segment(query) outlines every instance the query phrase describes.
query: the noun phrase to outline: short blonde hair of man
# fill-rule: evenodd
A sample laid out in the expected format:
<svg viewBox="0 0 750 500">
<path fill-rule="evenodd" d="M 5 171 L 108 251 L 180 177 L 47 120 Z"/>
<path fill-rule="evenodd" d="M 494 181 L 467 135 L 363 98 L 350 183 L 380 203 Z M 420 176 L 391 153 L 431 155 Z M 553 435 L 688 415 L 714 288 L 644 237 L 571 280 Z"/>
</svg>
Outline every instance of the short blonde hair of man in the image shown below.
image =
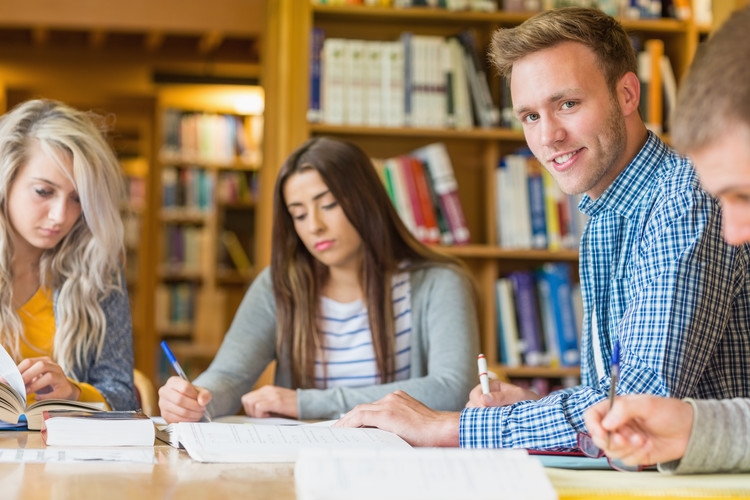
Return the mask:
<svg viewBox="0 0 750 500">
<path fill-rule="evenodd" d="M 515 28 L 502 28 L 495 31 L 492 37 L 489 56 L 492 63 L 503 77 L 510 78 L 513 64 L 528 55 L 557 45 L 564 42 L 576 42 L 584 45 L 593 51 L 611 91 L 615 89 L 617 83 L 624 74 L 637 71 L 636 57 L 628 35 L 618 21 L 597 9 L 590 8 L 568 7 L 546 11 L 536 15 Z"/>
</svg>

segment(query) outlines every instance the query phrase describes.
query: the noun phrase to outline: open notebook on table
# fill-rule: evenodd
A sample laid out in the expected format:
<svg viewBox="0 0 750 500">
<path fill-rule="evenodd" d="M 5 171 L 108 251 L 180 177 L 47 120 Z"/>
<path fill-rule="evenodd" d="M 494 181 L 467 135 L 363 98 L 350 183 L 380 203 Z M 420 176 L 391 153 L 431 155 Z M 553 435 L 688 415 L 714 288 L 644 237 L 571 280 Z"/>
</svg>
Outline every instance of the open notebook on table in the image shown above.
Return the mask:
<svg viewBox="0 0 750 500">
<path fill-rule="evenodd" d="M 362 448 L 369 449 L 392 448 L 410 448 L 410 445 L 395 434 L 372 428 L 334 428 L 329 426 L 311 425 L 254 425 L 212 422 L 183 422 L 170 425 L 170 434 L 167 439 L 174 445 L 179 443 L 193 459 L 202 462 L 222 462 L 233 463 L 256 462 L 294 462 L 301 449 L 312 448 Z M 164 428 L 157 431 L 157 438 L 164 440 Z"/>
<path fill-rule="evenodd" d="M 49 399 L 37 401 L 27 406 L 25 385 L 20 372 L 16 364 L 4 348 L 0 345 L 0 378 L 5 380 L 0 382 L 0 421 L 10 424 L 16 424 L 25 419 L 29 430 L 41 430 L 43 418 L 42 412 L 46 410 L 78 410 L 99 411 L 107 409 L 105 403 L 86 403 L 77 401 L 61 399 Z"/>
</svg>

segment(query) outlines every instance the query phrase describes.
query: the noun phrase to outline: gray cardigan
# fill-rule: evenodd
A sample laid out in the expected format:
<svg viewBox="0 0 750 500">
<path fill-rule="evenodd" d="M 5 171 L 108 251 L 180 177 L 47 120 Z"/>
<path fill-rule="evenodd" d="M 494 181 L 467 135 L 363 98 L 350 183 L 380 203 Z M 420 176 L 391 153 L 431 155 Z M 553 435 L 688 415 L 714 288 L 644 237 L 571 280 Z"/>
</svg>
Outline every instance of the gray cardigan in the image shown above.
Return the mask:
<svg viewBox="0 0 750 500">
<path fill-rule="evenodd" d="M 684 473 L 715 472 L 725 471 L 729 472 L 750 471 L 750 399 L 742 398 L 719 400 L 694 400 L 688 398 L 684 399 L 693 406 L 694 416 L 692 429 L 685 455 L 680 460 L 659 464 L 659 471 L 679 474 Z"/>
<path fill-rule="evenodd" d="M 476 358 L 479 347 L 477 314 L 469 280 L 453 270 L 442 266 L 410 271 L 410 281 L 412 297 L 411 370 L 409 379 L 380 385 L 323 389 L 297 389 L 298 417 L 302 419 L 336 418 L 358 404 L 372 402 L 396 390 L 402 390 L 431 407 L 440 410 L 460 410 L 468 399 L 468 393 L 477 382 Z M 292 388 L 291 371 L 288 358 L 279 356 L 276 347 L 276 312 L 270 271 L 267 267 L 254 281 L 242 301 L 217 355 L 207 370 L 195 380 L 195 384 L 212 391 L 211 414 L 217 416 L 237 413 L 241 405 L 240 397 L 250 391 L 261 373 L 271 361 L 277 360 L 274 385 Z"/>
<path fill-rule="evenodd" d="M 110 293 L 100 304 L 106 320 L 106 333 L 100 358 L 95 360 L 95 352 L 88 353 L 85 364 L 73 366 L 72 373 L 67 375 L 80 382 L 92 385 L 102 394 L 112 410 L 132 410 L 138 408 L 134 390 L 133 372 L 134 364 L 132 326 L 128 294 L 124 289 Z M 54 290 L 53 295 L 53 306 L 57 329 L 59 327 L 58 300 L 59 290 Z"/>
</svg>

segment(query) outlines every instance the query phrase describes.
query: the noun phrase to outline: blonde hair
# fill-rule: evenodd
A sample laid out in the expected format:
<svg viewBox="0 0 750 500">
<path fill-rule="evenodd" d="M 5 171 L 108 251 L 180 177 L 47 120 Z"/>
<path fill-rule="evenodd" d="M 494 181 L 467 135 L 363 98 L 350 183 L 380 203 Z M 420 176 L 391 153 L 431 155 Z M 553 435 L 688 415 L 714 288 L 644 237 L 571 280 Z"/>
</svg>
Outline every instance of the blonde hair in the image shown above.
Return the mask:
<svg viewBox="0 0 750 500">
<path fill-rule="evenodd" d="M 676 106 L 671 118 L 672 128 L 671 135 L 674 146 L 682 152 L 698 149 L 712 142 L 727 131 L 727 127 L 734 126 L 739 122 L 750 126 L 750 6 L 735 12 L 708 41 L 700 45 L 689 71 L 679 89 Z"/>
<path fill-rule="evenodd" d="M 55 318 L 56 328 L 53 357 L 68 376 L 73 376 L 73 366 L 83 366 L 92 358 L 100 355 L 106 332 L 106 320 L 99 302 L 112 293 L 123 289 L 119 259 L 124 249 L 124 231 L 119 209 L 124 193 L 124 184 L 118 162 L 92 115 L 52 100 L 33 100 L 21 104 L 0 118 L 0 261 L 0 341 L 16 360 L 20 359 L 20 342 L 25 338 L 20 319 L 12 304 L 13 276 L 11 267 L 14 249 L 11 241 L 8 208 L 8 193 L 18 173 L 28 160 L 31 147 L 37 143 L 44 153 L 57 161 L 63 154 L 72 160 L 73 182 L 80 200 L 82 213 L 68 234 L 53 248 L 44 251 L 40 261 L 40 278 L 43 286 L 53 287 L 58 293 Z"/>
<path fill-rule="evenodd" d="M 628 72 L 637 72 L 637 64 L 635 55 L 630 39 L 619 22 L 598 9 L 577 7 L 566 7 L 543 12 L 530 18 L 517 27 L 497 29 L 493 34 L 490 46 L 490 59 L 502 77 L 510 78 L 513 64 L 527 55 L 549 48 L 564 42 L 576 42 L 584 45 L 593 51 L 610 89 L 614 90 L 619 79 Z"/>
</svg>

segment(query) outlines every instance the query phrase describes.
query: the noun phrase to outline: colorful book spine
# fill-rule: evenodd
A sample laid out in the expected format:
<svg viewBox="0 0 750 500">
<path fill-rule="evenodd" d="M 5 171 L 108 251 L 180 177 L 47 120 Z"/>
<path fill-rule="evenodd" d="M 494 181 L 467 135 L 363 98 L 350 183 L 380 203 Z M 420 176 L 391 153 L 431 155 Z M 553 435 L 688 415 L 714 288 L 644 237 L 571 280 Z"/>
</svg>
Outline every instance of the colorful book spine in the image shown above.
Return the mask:
<svg viewBox="0 0 750 500">
<path fill-rule="evenodd" d="M 537 301 L 533 275 L 531 271 L 515 271 L 507 274 L 513 286 L 518 325 L 524 361 L 528 366 L 539 366 L 544 364 L 544 347 L 539 315 L 539 309 Z"/>
<path fill-rule="evenodd" d="M 307 118 L 309 122 L 318 122 L 321 118 L 321 94 L 322 54 L 324 38 L 324 30 L 318 26 L 311 29 L 310 38 L 311 36 L 310 49 L 309 100 Z"/>
</svg>

